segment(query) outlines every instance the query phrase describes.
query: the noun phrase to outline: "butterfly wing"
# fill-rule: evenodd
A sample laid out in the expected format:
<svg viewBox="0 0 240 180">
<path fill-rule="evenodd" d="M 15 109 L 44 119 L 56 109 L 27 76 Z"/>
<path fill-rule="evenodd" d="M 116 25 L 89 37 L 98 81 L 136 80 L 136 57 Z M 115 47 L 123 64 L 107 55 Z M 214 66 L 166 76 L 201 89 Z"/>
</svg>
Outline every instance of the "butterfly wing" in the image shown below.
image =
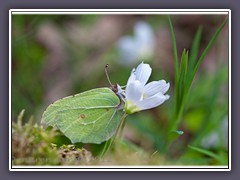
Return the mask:
<svg viewBox="0 0 240 180">
<path fill-rule="evenodd" d="M 94 143 L 98 144 L 111 138 L 116 131 L 119 124 L 124 113 L 123 111 L 117 108 L 120 103 L 118 96 L 108 88 L 99 88 L 91 90 L 79 94 L 61 99 L 50 105 L 44 113 L 42 118 L 42 122 L 54 127 L 58 127 L 73 143 L 79 142 L 86 143 Z"/>
</svg>

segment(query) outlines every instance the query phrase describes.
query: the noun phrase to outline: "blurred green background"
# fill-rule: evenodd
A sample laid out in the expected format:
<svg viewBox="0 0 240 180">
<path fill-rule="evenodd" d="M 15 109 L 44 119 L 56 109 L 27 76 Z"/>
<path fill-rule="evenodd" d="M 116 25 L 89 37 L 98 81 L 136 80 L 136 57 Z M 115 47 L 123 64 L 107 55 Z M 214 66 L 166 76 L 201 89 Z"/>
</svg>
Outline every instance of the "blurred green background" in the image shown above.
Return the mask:
<svg viewBox="0 0 240 180">
<path fill-rule="evenodd" d="M 149 63 L 153 70 L 149 81 L 164 79 L 171 84 L 168 94 L 172 97 L 159 107 L 149 110 L 137 113 L 127 117 L 126 126 L 124 130 L 124 138 L 138 147 L 151 154 L 156 152 L 165 154 L 164 147 L 165 139 L 173 112 L 174 102 L 173 94 L 174 88 L 174 75 L 173 54 L 170 31 L 166 16 L 161 15 L 12 15 L 12 120 L 16 122 L 17 116 L 21 110 L 25 108 L 25 122 L 32 116 L 36 123 L 40 123 L 41 115 L 48 105 L 63 97 L 99 87 L 110 87 L 104 71 L 105 64 L 109 64 L 109 75 L 112 82 L 125 86 L 132 69 L 142 62 Z M 181 164 L 211 164 L 215 165 L 226 164 L 228 156 L 228 25 L 226 25 L 207 55 L 193 83 L 184 113 L 180 129 L 185 133 L 173 142 L 169 153 L 173 162 Z M 226 17 L 222 15 L 174 15 L 172 19 L 177 42 L 179 57 L 184 48 L 191 52 L 192 41 L 199 26 L 202 26 L 203 30 L 199 51 L 202 52 L 218 27 Z M 188 145 L 204 148 L 222 157 L 226 163 L 222 163 L 211 157 L 188 148 Z M 119 45 L 123 37 L 128 38 L 127 44 Z M 139 45 L 134 48 L 134 44 Z M 139 48 L 144 50 L 139 52 Z M 142 25 L 138 26 L 139 21 Z"/>
</svg>

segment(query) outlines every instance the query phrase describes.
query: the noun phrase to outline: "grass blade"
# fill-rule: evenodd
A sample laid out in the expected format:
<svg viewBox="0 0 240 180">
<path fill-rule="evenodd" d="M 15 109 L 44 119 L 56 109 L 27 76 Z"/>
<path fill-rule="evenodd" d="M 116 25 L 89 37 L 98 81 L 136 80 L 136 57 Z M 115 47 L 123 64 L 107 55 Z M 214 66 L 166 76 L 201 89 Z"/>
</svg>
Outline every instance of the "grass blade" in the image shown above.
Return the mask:
<svg viewBox="0 0 240 180">
<path fill-rule="evenodd" d="M 218 161 L 222 164 L 227 164 L 227 162 L 222 158 L 220 158 L 222 157 L 208 150 L 192 146 L 188 145 L 189 148 L 200 153 L 211 157 Z"/>
<path fill-rule="evenodd" d="M 178 60 L 178 56 L 176 42 L 175 35 L 172 24 L 170 16 L 168 16 L 168 19 L 171 33 L 172 41 L 173 48 L 174 54 L 174 65 L 175 79 L 178 79 L 178 73 L 179 69 Z"/>
<path fill-rule="evenodd" d="M 178 98 L 177 110 L 181 106 L 183 98 L 183 96 L 185 92 L 185 84 L 187 75 L 188 61 L 188 53 L 184 48 L 182 55 L 180 65 L 180 71 L 178 83 L 178 92 L 177 96 L 178 94 L 177 100 Z"/>
<path fill-rule="evenodd" d="M 186 86 L 186 82 L 188 67 L 188 50 L 187 52 L 184 48 L 182 55 L 180 66 L 180 72 L 178 81 L 177 98 L 177 103 L 176 110 L 174 116 L 174 120 L 171 129 L 171 131 L 173 131 L 177 130 L 177 128 L 181 120 L 181 118 L 183 111 L 184 107 L 185 99 L 187 96 Z"/>
<path fill-rule="evenodd" d="M 189 60 L 188 71 L 187 77 L 188 79 L 187 81 L 189 82 L 190 79 L 188 78 L 190 78 L 192 73 L 197 60 L 197 59 L 199 48 L 201 37 L 202 31 L 202 27 L 200 26 L 197 31 L 195 36 L 193 42 L 190 52 Z"/>
<path fill-rule="evenodd" d="M 179 70 L 178 58 L 177 47 L 176 43 L 175 34 L 173 28 L 173 27 L 170 16 L 168 16 L 168 20 L 170 28 L 171 35 L 172 41 L 173 50 L 174 56 L 174 83 L 175 87 L 174 92 L 174 113 L 176 113 L 177 109 L 177 104 L 179 104 L 178 99 L 178 82 L 179 76 L 178 72 Z"/>
<path fill-rule="evenodd" d="M 191 85 L 196 73 L 199 68 L 199 66 L 200 66 L 208 51 L 212 45 L 215 41 L 221 31 L 225 25 L 227 21 L 227 19 L 224 20 L 224 21 L 217 30 L 212 38 L 203 52 L 197 62 L 195 67 L 194 68 L 192 73 L 190 77 L 190 79 L 188 83 L 188 89 L 189 89 Z"/>
<path fill-rule="evenodd" d="M 189 58 L 189 67 L 192 67 L 192 70 L 196 62 L 199 48 L 201 38 L 202 28 L 201 26 L 200 26 L 197 31 L 196 35 L 195 35 L 191 50 Z"/>
</svg>

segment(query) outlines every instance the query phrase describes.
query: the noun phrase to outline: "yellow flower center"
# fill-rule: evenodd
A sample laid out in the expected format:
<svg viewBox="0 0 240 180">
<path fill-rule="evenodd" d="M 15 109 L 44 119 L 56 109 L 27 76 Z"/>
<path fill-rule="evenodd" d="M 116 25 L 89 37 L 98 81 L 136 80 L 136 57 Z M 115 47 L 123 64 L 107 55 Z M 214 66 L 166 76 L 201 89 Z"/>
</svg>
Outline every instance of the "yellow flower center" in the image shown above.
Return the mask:
<svg viewBox="0 0 240 180">
<path fill-rule="evenodd" d="M 125 103 L 125 107 L 124 108 L 126 113 L 128 114 L 132 114 L 136 112 L 140 111 L 140 108 L 134 104 L 131 100 L 129 100 Z"/>
</svg>

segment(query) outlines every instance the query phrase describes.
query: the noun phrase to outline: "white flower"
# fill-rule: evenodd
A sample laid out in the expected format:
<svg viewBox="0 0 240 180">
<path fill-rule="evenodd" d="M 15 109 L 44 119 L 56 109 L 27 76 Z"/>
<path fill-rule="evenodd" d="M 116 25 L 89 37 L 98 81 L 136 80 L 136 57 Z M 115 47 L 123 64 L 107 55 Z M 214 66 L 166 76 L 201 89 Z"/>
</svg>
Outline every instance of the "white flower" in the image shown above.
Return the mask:
<svg viewBox="0 0 240 180">
<path fill-rule="evenodd" d="M 139 59 L 144 59 L 146 60 L 151 59 L 154 53 L 155 41 L 155 36 L 153 31 L 150 25 L 147 23 L 143 21 L 138 21 L 134 26 L 134 32 L 133 36 L 124 36 L 120 38 L 117 44 L 117 47 L 120 55 L 120 59 L 119 63 L 125 66 L 131 65 L 137 63 L 135 62 L 139 62 Z"/>
<path fill-rule="evenodd" d="M 164 95 L 168 90 L 170 86 L 171 85 L 164 80 L 154 81 L 153 81 L 147 84 L 146 84 L 150 76 L 152 71 L 151 67 L 148 64 L 140 63 L 136 69 L 137 70 L 133 69 L 127 83 L 126 90 L 125 89 L 126 93 L 125 105 L 124 109 L 127 114 L 131 114 L 139 111 L 153 108 L 158 106 L 168 99 L 169 99 L 170 95 Z"/>
</svg>

